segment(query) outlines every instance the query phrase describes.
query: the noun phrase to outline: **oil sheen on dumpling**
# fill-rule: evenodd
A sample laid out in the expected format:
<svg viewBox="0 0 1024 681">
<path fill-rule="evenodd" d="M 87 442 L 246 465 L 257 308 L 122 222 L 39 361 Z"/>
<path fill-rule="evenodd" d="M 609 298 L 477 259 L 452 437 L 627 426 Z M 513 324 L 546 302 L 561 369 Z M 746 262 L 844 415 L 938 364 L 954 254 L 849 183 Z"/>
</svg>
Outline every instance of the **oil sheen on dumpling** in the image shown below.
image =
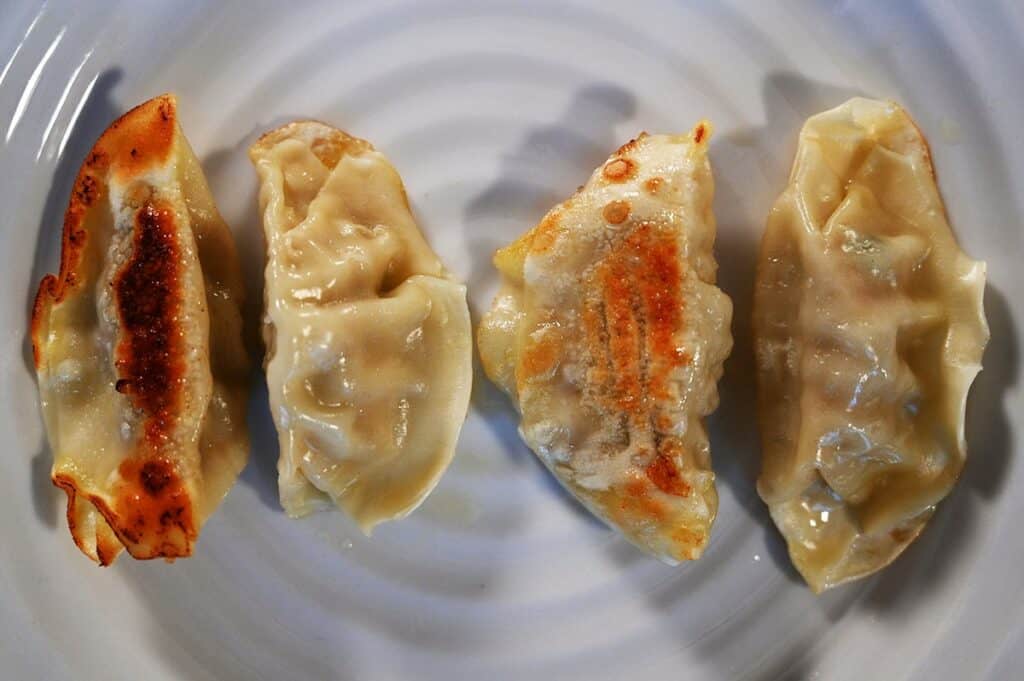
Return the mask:
<svg viewBox="0 0 1024 681">
<path fill-rule="evenodd" d="M 858 98 L 809 119 L 803 128 L 789 185 L 770 212 L 759 261 L 754 309 L 764 461 L 758 487 L 787 543 L 793 562 L 815 592 L 870 574 L 888 564 L 916 538 L 940 501 L 950 492 L 965 462 L 964 417 L 966 394 L 978 370 L 988 333 L 982 305 L 985 265 L 969 258 L 957 247 L 938 191 L 926 142 L 908 114 L 896 104 Z"/>
<path fill-rule="evenodd" d="M 265 336 L 268 348 L 266 366 L 271 405 L 280 439 L 279 484 L 281 504 L 293 518 L 334 503 L 368 533 L 379 522 L 406 516 L 426 498 L 450 463 L 468 406 L 471 383 L 471 332 L 465 287 L 452 279 L 417 228 L 399 175 L 387 159 L 369 144 L 324 124 L 308 121 L 289 124 L 264 135 L 249 151 L 262 182 L 260 200 L 267 244 Z"/>
<path fill-rule="evenodd" d="M 242 340 L 242 281 L 231 233 L 217 211 L 200 166 L 178 126 L 175 98 L 165 95 L 145 102 L 111 125 L 90 152 L 77 177 L 65 219 L 60 273 L 43 278 L 33 310 L 32 337 L 43 412 L 54 459 L 52 478 L 68 495 L 67 521 L 77 546 L 101 565 L 110 564 L 123 547 L 135 558 L 190 556 L 201 526 L 231 488 L 249 453 L 245 418 L 249 364 Z"/>
<path fill-rule="evenodd" d="M 616 151 L 574 196 L 552 209 L 534 229 L 494 256 L 504 283 L 479 330 L 478 345 L 487 375 L 511 396 L 521 412 L 521 434 L 528 445 L 571 493 L 593 512 L 642 549 L 670 563 L 700 557 L 718 508 L 704 419 L 718 404 L 717 382 L 731 347 L 731 300 L 715 286 L 713 180 L 707 154 L 709 125 L 701 122 L 690 135 L 642 135 Z"/>
</svg>

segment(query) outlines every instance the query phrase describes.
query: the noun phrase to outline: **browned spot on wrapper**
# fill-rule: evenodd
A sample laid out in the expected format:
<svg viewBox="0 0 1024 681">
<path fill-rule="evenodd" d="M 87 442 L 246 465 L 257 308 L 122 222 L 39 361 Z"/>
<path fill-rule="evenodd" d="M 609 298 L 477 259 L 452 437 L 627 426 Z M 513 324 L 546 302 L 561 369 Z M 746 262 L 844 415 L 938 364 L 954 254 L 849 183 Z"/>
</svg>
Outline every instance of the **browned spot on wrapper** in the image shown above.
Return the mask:
<svg viewBox="0 0 1024 681">
<path fill-rule="evenodd" d="M 681 477 L 679 470 L 671 458 L 660 452 L 645 469 L 645 473 L 654 485 L 667 494 L 683 497 L 689 496 L 691 488 Z"/>
<path fill-rule="evenodd" d="M 607 162 L 604 167 L 602 173 L 603 177 L 612 182 L 623 182 L 632 177 L 636 171 L 636 164 L 628 158 L 616 158 Z"/>
<path fill-rule="evenodd" d="M 645 181 L 644 186 L 647 192 L 652 195 L 656 195 L 665 181 L 659 177 L 652 177 Z"/>
<path fill-rule="evenodd" d="M 191 547 L 198 533 L 192 510 L 192 501 L 183 481 L 170 461 L 157 456 L 152 458 L 137 457 L 123 462 L 119 468 L 121 480 L 113 515 L 116 525 L 111 524 L 137 557 L 183 557 L 191 554 Z"/>
<path fill-rule="evenodd" d="M 174 213 L 162 203 L 146 203 L 137 214 L 132 255 L 114 278 L 115 298 L 122 328 L 122 336 L 115 352 L 118 379 L 117 390 L 128 395 L 133 406 L 145 413 L 145 430 L 147 438 L 156 444 L 167 439 L 175 424 L 173 415 L 178 412 L 185 369 L 180 325 L 182 276 Z"/>
<path fill-rule="evenodd" d="M 631 207 L 628 201 L 624 200 L 616 200 L 608 203 L 604 208 L 602 213 L 605 220 L 610 224 L 617 225 L 622 223 L 630 216 Z"/>
</svg>

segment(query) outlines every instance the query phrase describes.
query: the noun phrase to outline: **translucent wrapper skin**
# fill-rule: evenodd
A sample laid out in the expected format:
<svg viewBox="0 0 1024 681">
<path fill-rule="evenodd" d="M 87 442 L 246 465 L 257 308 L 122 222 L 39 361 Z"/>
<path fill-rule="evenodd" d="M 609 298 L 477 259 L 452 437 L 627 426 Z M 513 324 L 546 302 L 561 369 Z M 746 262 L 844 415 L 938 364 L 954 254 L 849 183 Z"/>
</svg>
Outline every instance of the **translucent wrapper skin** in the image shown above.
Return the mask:
<svg viewBox="0 0 1024 681">
<path fill-rule="evenodd" d="M 513 398 L 521 414 L 520 434 L 531 449 L 578 500 L 637 546 L 669 563 L 698 558 L 706 545 L 718 504 L 703 418 L 718 405 L 717 382 L 731 347 L 731 300 L 715 286 L 713 180 L 707 156 L 710 125 L 703 121 L 688 135 L 642 135 L 617 150 L 571 198 L 551 210 L 535 228 L 494 256 L 503 286 L 477 335 L 486 374 Z"/>
<path fill-rule="evenodd" d="M 421 504 L 450 464 L 467 409 L 472 381 L 472 337 L 465 287 L 449 274 L 417 228 L 398 171 L 370 143 L 315 121 L 299 121 L 268 132 L 249 151 L 261 182 L 260 199 L 267 250 L 264 333 L 267 344 L 266 369 L 272 411 L 280 439 L 279 490 L 283 509 L 294 518 L 321 509 L 339 507 L 368 534 L 377 523 L 405 516 Z"/>
<path fill-rule="evenodd" d="M 52 478 L 68 495 L 67 521 L 77 546 L 94 561 L 108 566 L 124 548 L 135 558 L 177 558 L 191 555 L 201 527 L 229 490 L 247 460 L 249 444 L 245 418 L 249 364 L 242 338 L 242 280 L 231 232 L 218 213 L 201 168 L 179 127 L 175 97 L 166 94 L 145 102 L 113 123 L 96 142 L 77 176 L 64 222 L 60 272 L 42 280 L 33 309 L 31 331 L 43 414 L 54 459 Z"/>
<path fill-rule="evenodd" d="M 965 461 L 964 418 L 967 392 L 978 371 L 988 332 L 982 305 L 986 266 L 962 253 L 949 226 L 925 138 L 907 113 L 895 103 L 858 98 L 808 119 L 801 133 L 789 184 L 770 212 L 759 259 L 753 312 L 763 453 L 758 489 L 788 545 L 792 561 L 815 593 L 870 574 L 889 564 L 918 536 L 938 504 L 953 488 Z"/>
</svg>

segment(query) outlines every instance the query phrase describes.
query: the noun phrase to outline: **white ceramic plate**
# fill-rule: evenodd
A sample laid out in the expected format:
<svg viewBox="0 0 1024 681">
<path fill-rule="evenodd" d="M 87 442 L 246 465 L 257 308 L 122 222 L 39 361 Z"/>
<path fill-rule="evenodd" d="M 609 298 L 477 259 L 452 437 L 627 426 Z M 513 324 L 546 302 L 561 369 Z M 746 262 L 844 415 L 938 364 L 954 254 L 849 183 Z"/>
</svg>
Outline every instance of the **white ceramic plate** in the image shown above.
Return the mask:
<svg viewBox="0 0 1024 681">
<path fill-rule="evenodd" d="M 775 3 L 551 2 L 104 2 L 6 0 L 0 12 L 0 284 L 0 432 L 5 433 L 0 461 L 0 668 L 8 679 L 514 679 L 1011 679 L 1024 670 L 1024 478 L 1018 329 L 1024 314 L 1022 225 L 1024 13 L 1020 2 L 861 2 Z M 723 382 L 723 406 L 711 422 L 722 503 L 710 547 L 701 561 L 672 569 L 641 555 L 567 498 L 517 438 L 511 406 L 480 379 L 455 462 L 434 495 L 409 520 L 381 527 L 371 542 L 331 513 L 296 522 L 285 518 L 276 500 L 276 445 L 262 388 L 252 399 L 253 456 L 239 483 L 203 532 L 196 557 L 172 565 L 121 558 L 112 569 L 98 569 L 73 548 L 53 486 L 25 338 L 28 304 L 41 275 L 57 266 L 58 231 L 74 174 L 97 135 L 126 108 L 165 90 L 179 94 L 184 128 L 203 163 L 225 217 L 236 228 L 254 300 L 258 300 L 261 253 L 254 174 L 244 151 L 258 133 L 293 117 L 318 117 L 372 140 L 400 169 L 421 223 L 444 260 L 468 282 L 475 314 L 486 307 L 496 286 L 489 255 L 575 189 L 608 152 L 640 130 L 679 131 L 706 115 L 713 120 L 721 285 L 736 301 L 736 348 Z M 882 575 L 816 598 L 798 581 L 752 484 L 758 468 L 748 323 L 754 253 L 768 207 L 784 184 L 802 119 L 858 93 L 903 101 L 930 136 L 942 187 L 958 235 L 968 254 L 989 261 L 986 307 L 993 337 L 968 407 L 970 458 L 963 479 L 919 541 Z"/>
</svg>

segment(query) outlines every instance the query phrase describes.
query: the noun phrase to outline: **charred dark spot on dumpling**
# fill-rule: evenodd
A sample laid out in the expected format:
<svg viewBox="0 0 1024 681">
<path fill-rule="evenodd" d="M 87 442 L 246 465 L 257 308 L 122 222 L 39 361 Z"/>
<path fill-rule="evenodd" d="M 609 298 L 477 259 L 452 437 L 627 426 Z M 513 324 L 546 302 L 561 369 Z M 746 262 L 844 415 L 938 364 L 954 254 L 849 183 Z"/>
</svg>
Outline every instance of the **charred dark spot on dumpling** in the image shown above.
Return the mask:
<svg viewBox="0 0 1024 681">
<path fill-rule="evenodd" d="M 612 182 L 624 182 L 636 174 L 636 164 L 628 158 L 616 158 L 607 162 L 603 167 L 602 174 L 605 179 Z"/>
<path fill-rule="evenodd" d="M 106 153 L 102 151 L 93 149 L 87 157 L 85 162 L 85 166 L 93 170 L 99 170 L 106 165 L 108 158 Z"/>
<path fill-rule="evenodd" d="M 193 515 L 193 502 L 184 481 L 171 461 L 158 456 L 154 458 L 138 457 L 124 461 L 118 469 L 121 479 L 111 525 L 125 542 L 132 556 L 140 558 L 189 556 L 198 531 Z"/>
<path fill-rule="evenodd" d="M 694 142 L 699 144 L 705 140 L 707 133 L 706 126 L 702 123 L 696 126 L 693 133 L 694 137 Z"/>
<path fill-rule="evenodd" d="M 86 237 L 86 233 L 84 230 L 76 229 L 71 229 L 68 234 L 68 241 L 72 247 L 79 247 L 85 244 Z"/>
<path fill-rule="evenodd" d="M 624 222 L 629 216 L 631 211 L 631 207 L 629 202 L 625 200 L 614 200 L 606 204 L 602 212 L 604 218 L 609 224 L 618 225 Z"/>
<path fill-rule="evenodd" d="M 181 398 L 184 348 L 179 321 L 182 303 L 181 260 L 176 234 L 175 215 L 169 207 L 160 203 L 147 203 L 137 212 L 132 254 L 114 278 L 115 299 L 122 330 L 115 356 L 119 391 L 129 395 L 133 406 L 145 413 L 147 438 L 154 441 L 164 439 L 172 428 Z"/>
<path fill-rule="evenodd" d="M 152 495 L 157 495 L 172 481 L 173 473 L 169 465 L 166 461 L 154 460 L 156 461 L 147 461 L 142 467 L 140 471 L 139 478 L 144 489 Z"/>
<path fill-rule="evenodd" d="M 74 191 L 75 195 L 74 198 L 84 206 L 89 206 L 98 198 L 100 191 L 99 184 L 94 176 L 85 173 L 77 182 Z"/>
</svg>

